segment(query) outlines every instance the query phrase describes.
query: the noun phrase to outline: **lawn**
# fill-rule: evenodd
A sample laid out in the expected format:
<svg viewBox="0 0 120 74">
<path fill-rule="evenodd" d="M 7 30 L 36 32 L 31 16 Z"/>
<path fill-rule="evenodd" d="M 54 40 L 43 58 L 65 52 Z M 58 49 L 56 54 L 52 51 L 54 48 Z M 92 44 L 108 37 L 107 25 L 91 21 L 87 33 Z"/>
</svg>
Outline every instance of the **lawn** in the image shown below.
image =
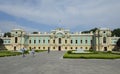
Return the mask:
<svg viewBox="0 0 120 74">
<path fill-rule="evenodd" d="M 74 53 L 76 54 L 72 53 L 69 53 L 69 50 L 68 52 L 64 54 L 63 58 L 67 58 L 76 59 L 84 58 L 82 59 L 120 59 L 120 53 L 114 53 L 110 52 L 112 53 L 108 52 L 99 52 L 85 53 L 76 53 L 78 54 Z"/>
<path fill-rule="evenodd" d="M 7 51 L 0 51 L 0 57 L 12 56 L 21 55 L 21 53 L 19 52 Z"/>
<path fill-rule="evenodd" d="M 23 53 L 19 52 L 11 51 L 3 50 L 5 51 L 0 51 L 0 57 L 13 56 L 21 55 Z M 37 52 L 38 53 L 39 52 L 43 52 L 47 50 L 35 50 L 35 52 Z M 29 54 L 29 53 L 28 49 L 26 52 L 25 50 L 25 54 Z"/>
</svg>

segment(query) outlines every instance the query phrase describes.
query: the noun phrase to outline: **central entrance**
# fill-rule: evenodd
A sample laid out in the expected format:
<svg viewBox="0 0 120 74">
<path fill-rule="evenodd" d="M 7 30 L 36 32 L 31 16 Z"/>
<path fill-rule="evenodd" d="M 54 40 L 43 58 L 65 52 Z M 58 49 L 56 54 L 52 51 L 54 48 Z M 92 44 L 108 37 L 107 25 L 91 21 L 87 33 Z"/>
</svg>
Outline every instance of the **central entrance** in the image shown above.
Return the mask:
<svg viewBox="0 0 120 74">
<path fill-rule="evenodd" d="M 61 51 L 61 46 L 60 47 L 59 45 L 58 50 Z"/>
</svg>

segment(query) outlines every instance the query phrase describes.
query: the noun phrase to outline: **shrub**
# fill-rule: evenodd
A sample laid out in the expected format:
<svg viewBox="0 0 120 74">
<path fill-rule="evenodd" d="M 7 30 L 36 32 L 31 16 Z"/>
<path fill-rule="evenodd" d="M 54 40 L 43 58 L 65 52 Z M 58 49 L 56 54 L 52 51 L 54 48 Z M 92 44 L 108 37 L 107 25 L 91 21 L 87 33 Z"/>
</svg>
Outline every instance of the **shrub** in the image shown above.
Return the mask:
<svg viewBox="0 0 120 74">
<path fill-rule="evenodd" d="M 71 50 L 66 53 L 70 54 L 72 53 L 72 52 Z"/>
<path fill-rule="evenodd" d="M 113 53 L 111 51 L 107 51 L 107 53 Z"/>
</svg>

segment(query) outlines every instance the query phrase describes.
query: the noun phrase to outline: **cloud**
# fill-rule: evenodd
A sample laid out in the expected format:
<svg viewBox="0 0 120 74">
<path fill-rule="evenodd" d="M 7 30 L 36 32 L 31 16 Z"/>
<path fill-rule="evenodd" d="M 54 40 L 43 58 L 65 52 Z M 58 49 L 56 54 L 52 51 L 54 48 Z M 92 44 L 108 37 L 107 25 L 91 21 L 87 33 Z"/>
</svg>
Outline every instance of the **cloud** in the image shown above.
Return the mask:
<svg viewBox="0 0 120 74">
<path fill-rule="evenodd" d="M 116 19 L 120 19 L 120 14 L 119 16 L 120 10 L 120 0 L 0 0 L 0 11 L 4 12 L 13 16 L 26 19 L 34 22 L 46 24 L 51 25 L 58 25 L 59 22 L 60 24 L 59 25 L 64 27 L 73 28 L 75 26 L 84 26 L 82 25 L 90 26 L 89 24 L 93 25 L 93 26 L 97 25 L 104 24 L 107 26 L 115 24 L 117 25 L 120 24 L 120 21 Z M 62 20 L 61 21 L 61 22 L 58 21 Z"/>
<path fill-rule="evenodd" d="M 1 22 L 0 23 L 0 30 L 3 32 L 9 32 L 13 29 L 22 29 L 27 32 L 39 31 L 39 30 L 32 28 L 24 26 L 21 26 L 19 23 L 19 25 L 15 22 L 7 21 L 3 21 Z"/>
</svg>

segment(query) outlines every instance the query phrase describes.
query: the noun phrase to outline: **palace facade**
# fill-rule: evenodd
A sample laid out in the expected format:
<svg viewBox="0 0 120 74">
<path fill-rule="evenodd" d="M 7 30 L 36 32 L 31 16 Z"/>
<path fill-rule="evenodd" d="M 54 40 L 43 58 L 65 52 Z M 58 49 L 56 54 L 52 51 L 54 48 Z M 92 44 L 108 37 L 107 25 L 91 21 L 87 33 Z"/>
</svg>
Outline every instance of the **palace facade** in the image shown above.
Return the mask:
<svg viewBox="0 0 120 74">
<path fill-rule="evenodd" d="M 61 28 L 58 28 L 54 30 L 50 30 L 52 31 L 48 33 L 46 32 L 42 33 L 40 32 L 33 34 L 34 33 L 29 33 L 29 34 L 24 31 L 25 30 L 17 29 L 13 29 L 11 32 L 11 37 L 0 37 L 3 39 L 3 43 L 5 47 L 9 50 L 19 50 L 24 47 L 24 48 L 28 49 L 32 49 L 33 48 L 37 50 L 47 50 L 49 48 L 51 50 L 59 50 L 57 51 L 66 50 L 70 50 L 83 49 L 88 50 L 92 49 L 90 50 L 103 51 L 111 51 L 114 47 L 115 46 L 117 41 L 120 37 L 112 37 L 111 34 L 111 30 L 107 28 L 101 28 L 95 31 L 97 32 L 93 33 L 94 32 L 86 33 L 77 32 L 73 33 L 69 31 L 71 30 Z M 2 48 L 2 46 L 0 46 L 1 50 Z"/>
</svg>

